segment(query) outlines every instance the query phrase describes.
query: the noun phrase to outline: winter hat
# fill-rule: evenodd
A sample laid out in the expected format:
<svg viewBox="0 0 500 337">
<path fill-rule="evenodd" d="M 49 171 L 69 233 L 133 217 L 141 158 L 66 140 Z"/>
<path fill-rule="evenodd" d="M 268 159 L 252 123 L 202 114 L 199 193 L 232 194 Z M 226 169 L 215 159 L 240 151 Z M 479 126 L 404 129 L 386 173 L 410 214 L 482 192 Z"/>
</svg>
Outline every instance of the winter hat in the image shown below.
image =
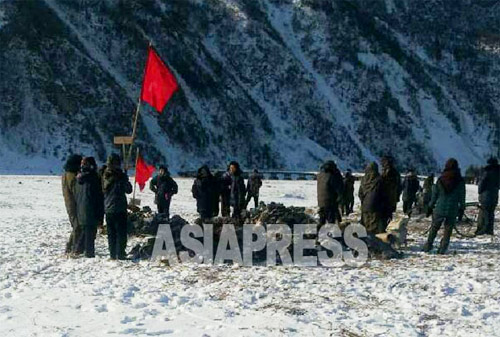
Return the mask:
<svg viewBox="0 0 500 337">
<path fill-rule="evenodd" d="M 82 160 L 82 167 L 87 167 L 93 170 L 96 170 L 97 168 L 97 164 L 94 157 L 84 157 Z"/>
<path fill-rule="evenodd" d="M 74 154 L 70 155 L 66 162 L 64 166 L 64 170 L 67 172 L 71 172 L 75 173 L 79 170 L 82 159 L 82 156 L 77 154 Z"/>
<path fill-rule="evenodd" d="M 117 165 L 119 165 L 121 164 L 121 160 L 119 155 L 115 153 L 114 153 L 109 156 L 108 155 L 107 162 L 107 167 L 112 166 L 113 163 Z"/>
<path fill-rule="evenodd" d="M 445 165 L 445 167 L 444 171 L 446 171 L 459 170 L 459 166 L 458 162 L 455 158 L 452 158 L 448 159 Z"/>
</svg>

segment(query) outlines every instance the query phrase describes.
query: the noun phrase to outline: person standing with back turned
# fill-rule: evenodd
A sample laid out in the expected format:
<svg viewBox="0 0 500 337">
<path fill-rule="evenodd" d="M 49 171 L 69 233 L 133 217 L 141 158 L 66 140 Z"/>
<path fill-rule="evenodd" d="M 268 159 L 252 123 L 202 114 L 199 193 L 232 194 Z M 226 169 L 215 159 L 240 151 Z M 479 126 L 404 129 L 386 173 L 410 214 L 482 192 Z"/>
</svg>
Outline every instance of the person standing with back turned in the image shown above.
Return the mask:
<svg viewBox="0 0 500 337">
<path fill-rule="evenodd" d="M 64 172 L 62 176 L 62 190 L 66 209 L 72 229 L 68 242 L 66 244 L 65 253 L 68 254 L 72 253 L 75 241 L 75 237 L 80 236 L 79 232 L 80 228 L 78 224 L 75 194 L 76 176 L 80 168 L 82 157 L 81 155 L 74 154 L 69 156 L 64 166 Z"/>
<path fill-rule="evenodd" d="M 127 174 L 121 168 L 121 162 L 120 158 L 117 154 L 113 154 L 108 157 L 107 163 L 107 167 L 104 172 L 102 178 L 102 186 L 104 194 L 106 221 L 107 225 L 109 250 L 111 259 L 126 259 L 125 251 L 127 240 L 127 199 L 126 194 L 132 193 L 132 186 L 129 181 Z"/>
<path fill-rule="evenodd" d="M 426 253 L 432 250 L 433 243 L 440 228 L 444 222 L 444 233 L 438 250 L 438 254 L 445 254 L 448 247 L 453 229 L 459 215 L 463 213 L 465 206 L 465 181 L 461 175 L 460 169 L 456 159 L 452 158 L 446 162 L 445 168 L 433 189 L 433 195 L 427 212 L 427 216 L 433 215 L 432 224 L 428 235 L 428 239 L 423 249 Z"/>
<path fill-rule="evenodd" d="M 477 232 L 476 230 L 476 235 L 494 235 L 494 219 L 495 209 L 498 203 L 500 183 L 500 167 L 496 158 L 490 158 L 487 163 L 488 164 L 484 169 L 480 177 L 478 187 L 480 208 Z"/>
</svg>

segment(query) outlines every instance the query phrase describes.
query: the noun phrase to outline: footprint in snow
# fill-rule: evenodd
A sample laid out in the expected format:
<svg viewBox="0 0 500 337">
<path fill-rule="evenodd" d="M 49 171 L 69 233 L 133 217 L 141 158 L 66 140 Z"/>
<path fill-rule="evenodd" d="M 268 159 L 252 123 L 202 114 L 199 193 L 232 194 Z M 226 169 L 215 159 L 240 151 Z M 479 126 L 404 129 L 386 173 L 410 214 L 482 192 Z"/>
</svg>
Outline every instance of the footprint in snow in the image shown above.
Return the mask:
<svg viewBox="0 0 500 337">
<path fill-rule="evenodd" d="M 120 323 L 125 324 L 130 323 L 136 321 L 136 317 L 132 317 L 126 316 L 120 321 Z"/>
<path fill-rule="evenodd" d="M 101 304 L 103 305 L 96 305 L 95 308 L 96 312 L 102 313 L 104 312 L 108 312 L 108 309 L 106 304 Z"/>
</svg>

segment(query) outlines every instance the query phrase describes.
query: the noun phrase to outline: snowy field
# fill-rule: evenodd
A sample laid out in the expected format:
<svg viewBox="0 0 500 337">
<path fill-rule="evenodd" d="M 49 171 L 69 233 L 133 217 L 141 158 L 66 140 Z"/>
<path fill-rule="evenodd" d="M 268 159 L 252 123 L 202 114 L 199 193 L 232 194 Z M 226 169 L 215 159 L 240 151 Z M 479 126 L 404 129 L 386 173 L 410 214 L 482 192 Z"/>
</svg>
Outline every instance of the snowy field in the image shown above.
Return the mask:
<svg viewBox="0 0 500 337">
<path fill-rule="evenodd" d="M 70 228 L 64 207 L 59 177 L 25 176 L 0 176 L 0 336 L 159 336 L 163 335 L 194 336 L 500 336 L 500 293 L 499 236 L 473 239 L 452 238 L 449 255 L 428 255 L 420 252 L 424 239 L 419 228 L 428 223 L 410 223 L 410 239 L 404 259 L 396 261 L 370 261 L 361 268 L 340 267 L 336 268 L 256 267 L 179 265 L 173 268 L 154 262 L 112 261 L 108 259 L 106 237 L 99 236 L 97 240 L 97 258 L 65 259 L 63 252 Z M 315 203 L 315 181 L 265 181 L 261 194 L 264 202 L 276 201 L 289 205 L 314 207 Z M 195 204 L 190 194 L 192 179 L 178 179 L 180 191 L 172 203 L 171 212 L 192 221 L 195 217 Z M 143 205 L 153 205 L 153 193 L 138 193 Z M 477 200 L 476 187 L 468 186 L 468 200 Z"/>
</svg>

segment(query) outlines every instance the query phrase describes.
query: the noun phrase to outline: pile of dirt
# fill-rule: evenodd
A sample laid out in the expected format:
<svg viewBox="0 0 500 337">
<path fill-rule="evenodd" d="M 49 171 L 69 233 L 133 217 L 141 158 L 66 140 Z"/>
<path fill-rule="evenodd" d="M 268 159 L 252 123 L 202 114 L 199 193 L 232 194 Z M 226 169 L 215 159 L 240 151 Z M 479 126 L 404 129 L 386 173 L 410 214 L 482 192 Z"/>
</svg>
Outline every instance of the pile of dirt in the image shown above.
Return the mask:
<svg viewBox="0 0 500 337">
<path fill-rule="evenodd" d="M 246 223 L 257 224 L 285 224 L 291 226 L 295 224 L 313 224 L 317 223 L 316 219 L 312 215 L 307 212 L 305 207 L 287 207 L 279 203 L 275 203 L 265 204 L 261 202 L 258 208 L 253 209 L 246 214 Z"/>
</svg>

